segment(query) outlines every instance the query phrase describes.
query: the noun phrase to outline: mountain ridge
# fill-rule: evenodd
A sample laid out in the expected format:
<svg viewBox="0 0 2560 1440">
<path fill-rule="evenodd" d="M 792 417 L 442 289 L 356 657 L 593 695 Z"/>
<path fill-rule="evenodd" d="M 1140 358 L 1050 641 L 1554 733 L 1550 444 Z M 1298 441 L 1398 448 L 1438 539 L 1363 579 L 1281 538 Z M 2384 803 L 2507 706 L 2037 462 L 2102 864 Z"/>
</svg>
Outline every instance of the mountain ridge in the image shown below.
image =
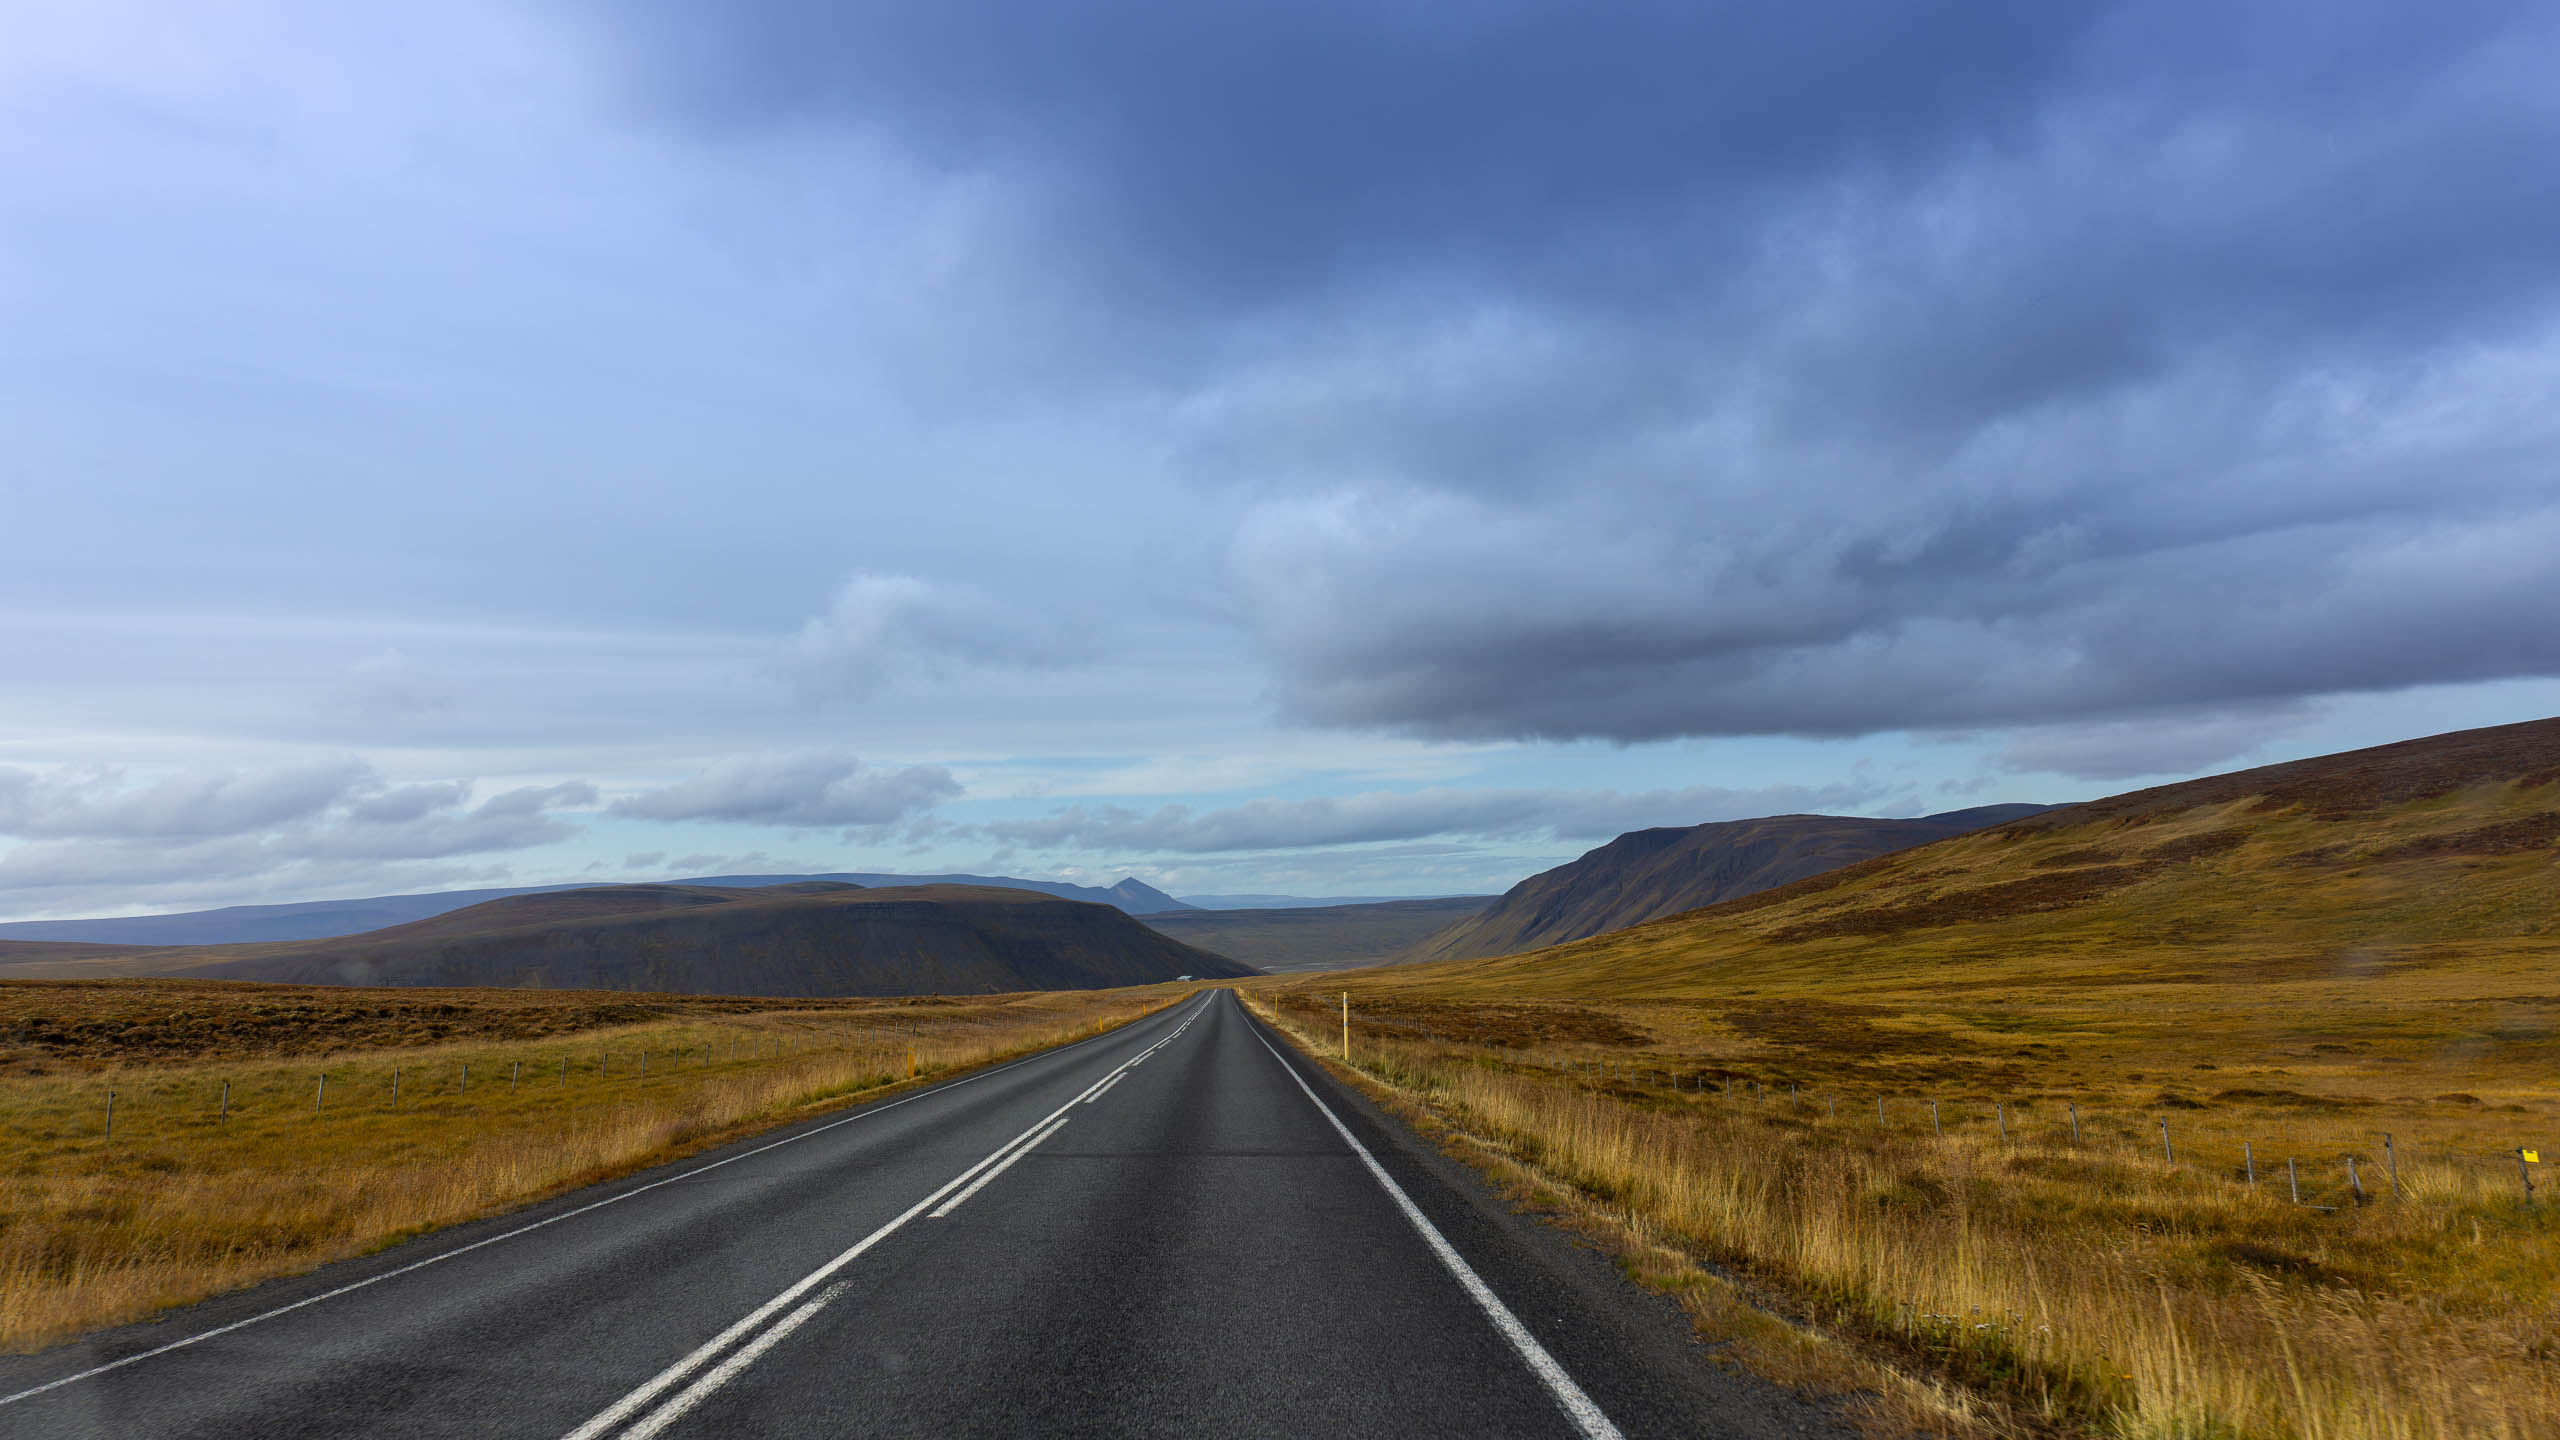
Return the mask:
<svg viewBox="0 0 2560 1440">
<path fill-rule="evenodd" d="M 1530 877 L 1475 913 L 1416 943 L 1395 959 L 1413 964 L 1507 954 L 1575 940 L 1763 891 L 1885 854 L 2045 812 L 2053 807 L 2018 804 L 1967 808 L 1908 820 L 1797 814 L 1630 831 L 1568 863 Z"/>
<path fill-rule="evenodd" d="M 593 888 L 608 882 L 571 882 L 547 885 L 410 893 L 345 899 L 235 906 L 151 915 L 0 922 L 0 940 L 53 941 L 159 946 L 271 942 L 328 938 L 365 933 L 507 897 Z M 743 888 L 760 888 L 809 882 L 847 883 L 874 887 L 953 884 L 1030 890 L 1062 898 L 1113 905 L 1127 913 L 1159 913 L 1193 908 L 1131 878 L 1107 889 L 1050 881 L 968 875 L 909 876 L 883 872 L 829 872 L 816 874 L 724 875 L 644 883 Z"/>
<path fill-rule="evenodd" d="M 1937 986 L 2016 982 L 2012 967 L 2025 963 L 2054 983 L 2082 971 L 2129 984 L 2153 973 L 2185 983 L 2219 976 L 2263 987 L 2459 974 L 2484 987 L 2545 996 L 2560 903 L 2560 718 L 2414 739 L 2127 792 L 1858 862 L 1761 892 L 1529 952 L 1433 964 L 1426 972 L 1496 989 L 1583 995 L 1674 995 L 1747 984 L 1758 975 L 1864 977 L 1925 972 Z"/>
<path fill-rule="evenodd" d="M 1243 978 L 1254 968 L 1162 935 L 1114 907 L 1006 887 L 867 887 L 825 881 L 767 887 L 662 884 L 596 887 L 508 896 L 365 934 L 270 943 L 205 946 L 117 946 L 75 942 L 0 940 L 0 977 L 159 976 L 300 983 L 402 986 L 517 986 L 725 994 L 822 996 L 987 993 L 1145 984 L 1179 978 Z"/>
</svg>

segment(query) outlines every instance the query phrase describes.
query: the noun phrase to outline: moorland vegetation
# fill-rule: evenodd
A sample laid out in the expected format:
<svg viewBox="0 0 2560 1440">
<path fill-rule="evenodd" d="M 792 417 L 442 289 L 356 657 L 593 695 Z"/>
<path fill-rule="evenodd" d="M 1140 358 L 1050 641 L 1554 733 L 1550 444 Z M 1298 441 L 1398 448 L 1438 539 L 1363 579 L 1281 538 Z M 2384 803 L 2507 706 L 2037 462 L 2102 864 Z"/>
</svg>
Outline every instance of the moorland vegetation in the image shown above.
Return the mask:
<svg viewBox="0 0 2560 1440">
<path fill-rule="evenodd" d="M 1808 1337 L 1858 1353 L 1925 1417 L 1986 1431 L 2365 1439 L 2560 1436 L 2560 1185 L 2551 1182 L 2560 1121 L 2560 721 L 2431 739 L 2121 796 L 1902 852 L 1752 897 L 1561 946 L 1497 959 L 1251 983 L 1313 1054 L 1334 1055 L 1347 990 L 1355 1072 L 1495 1163 L 1518 1166 L 1622 1231 L 1648 1275 L 1755 1297 L 1802 1327 L 1741 1343 L 1783 1371 Z"/>
<path fill-rule="evenodd" d="M 0 1345 L 21 1350 L 326 1262 L 663 1161 L 740 1134 L 1116 1026 L 1161 1007 L 1189 989 L 1078 991 L 952 999 L 793 1001 L 615 992 L 307 987 L 188 980 L 0 981 Z"/>
</svg>

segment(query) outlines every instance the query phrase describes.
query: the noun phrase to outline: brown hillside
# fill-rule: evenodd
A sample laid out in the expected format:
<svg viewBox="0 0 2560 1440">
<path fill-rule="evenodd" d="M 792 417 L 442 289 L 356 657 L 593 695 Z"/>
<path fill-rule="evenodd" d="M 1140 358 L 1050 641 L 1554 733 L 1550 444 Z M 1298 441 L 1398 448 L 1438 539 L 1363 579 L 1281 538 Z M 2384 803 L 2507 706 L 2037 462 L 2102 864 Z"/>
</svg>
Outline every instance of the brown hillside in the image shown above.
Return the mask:
<svg viewBox="0 0 2560 1440">
<path fill-rule="evenodd" d="M 1586 937 L 1771 889 L 1870 859 L 2036 813 L 2039 807 L 2005 804 L 1912 819 L 1793 815 L 1630 832 L 1570 863 L 1523 880 L 1491 905 L 1416 945 L 1399 959 L 1420 962 L 1509 954 Z"/>
<path fill-rule="evenodd" d="M 1147 984 L 1183 975 L 1232 979 L 1253 969 L 1159 934 L 1112 907 L 993 887 L 935 886 L 872 889 L 812 883 L 760 889 L 642 885 L 512 896 L 400 926 L 348 937 L 249 945 L 138 947 L 0 941 L 0 976 L 36 978 L 160 975 L 297 983 L 420 986 L 516 986 L 745 995 L 983 994 Z"/>
<path fill-rule="evenodd" d="M 2040 814 L 1619 932 L 1466 967 L 1432 966 L 1432 976 L 1561 993 L 1675 993 L 1769 977 L 1832 974 L 1845 983 L 1926 977 L 1940 986 L 2026 975 L 2036 982 L 2224 966 L 2251 980 L 2367 975 L 2469 962 L 2532 967 L 2547 990 L 2560 929 L 2560 719 L 2417 740 L 2149 789 Z"/>
</svg>

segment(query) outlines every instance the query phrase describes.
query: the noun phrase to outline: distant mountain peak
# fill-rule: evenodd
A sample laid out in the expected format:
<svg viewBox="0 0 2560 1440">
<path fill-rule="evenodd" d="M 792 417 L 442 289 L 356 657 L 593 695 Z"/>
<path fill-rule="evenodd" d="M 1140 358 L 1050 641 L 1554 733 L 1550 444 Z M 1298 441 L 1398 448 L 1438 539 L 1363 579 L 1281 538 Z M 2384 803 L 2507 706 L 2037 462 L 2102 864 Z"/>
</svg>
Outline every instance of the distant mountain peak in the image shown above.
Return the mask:
<svg viewBox="0 0 2560 1440">
<path fill-rule="evenodd" d="M 1127 877 L 1107 889 L 1107 893 L 1118 898 L 1131 913 L 1146 914 L 1193 910 L 1197 908 L 1160 891 L 1133 877 Z"/>
</svg>

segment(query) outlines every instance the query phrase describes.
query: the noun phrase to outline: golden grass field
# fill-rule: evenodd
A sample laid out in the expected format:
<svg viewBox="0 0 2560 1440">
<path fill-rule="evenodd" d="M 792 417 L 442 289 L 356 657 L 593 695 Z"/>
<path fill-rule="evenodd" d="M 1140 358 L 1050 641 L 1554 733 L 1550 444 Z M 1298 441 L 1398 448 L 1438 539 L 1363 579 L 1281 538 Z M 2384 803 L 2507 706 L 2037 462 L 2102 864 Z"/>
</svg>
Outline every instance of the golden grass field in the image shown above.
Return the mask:
<svg viewBox="0 0 2560 1440">
<path fill-rule="evenodd" d="M 0 982 L 0 1030 L 11 1042 L 0 1065 L 0 1344 L 20 1350 L 375 1248 L 437 1226 L 489 1214 L 810 1112 L 948 1073 L 1120 1025 L 1171 1002 L 1190 987 L 946 999 L 797 1001 L 567 992 L 322 989 L 209 981 Z"/>
<path fill-rule="evenodd" d="M 2532 1165 L 2541 1203 L 2525 1204 L 2518 1150 L 2560 1159 L 2560 775 L 2381 766 L 2359 789 L 2199 788 L 1946 841 L 1756 897 L 1521 956 L 1249 983 L 1320 1054 L 1338 1047 L 1340 994 L 1350 992 L 1354 1064 L 1391 1092 L 1792 1315 L 1980 1431 L 2344 1439 L 2560 1436 L 2560 1164 Z"/>
</svg>

